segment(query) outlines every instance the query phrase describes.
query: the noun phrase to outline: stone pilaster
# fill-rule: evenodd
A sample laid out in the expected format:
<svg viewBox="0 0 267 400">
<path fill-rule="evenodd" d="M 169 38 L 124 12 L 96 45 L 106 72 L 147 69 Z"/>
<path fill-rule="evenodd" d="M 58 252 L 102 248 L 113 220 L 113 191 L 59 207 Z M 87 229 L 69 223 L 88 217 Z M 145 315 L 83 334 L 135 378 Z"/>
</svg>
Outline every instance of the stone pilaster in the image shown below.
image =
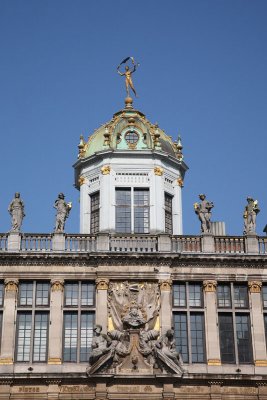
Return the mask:
<svg viewBox="0 0 267 400">
<path fill-rule="evenodd" d="M 65 234 L 63 233 L 54 233 L 52 240 L 52 245 L 53 251 L 57 251 L 62 252 L 60 251 L 65 251 Z"/>
<path fill-rule="evenodd" d="M 167 280 L 162 280 L 159 282 L 160 288 L 161 299 L 160 316 L 161 334 L 167 333 L 165 332 L 172 327 L 172 294 L 171 290 L 172 284 L 172 280 L 170 279 L 165 279 Z"/>
<path fill-rule="evenodd" d="M 217 319 L 216 298 L 216 292 L 217 282 L 214 280 L 204 280 L 203 283 L 203 287 L 205 299 L 206 315 L 205 313 L 206 325 L 206 339 L 207 357 L 207 361 L 208 365 L 216 366 L 217 365 L 221 365 L 220 354 L 219 334 L 218 329 Z"/>
<path fill-rule="evenodd" d="M 62 364 L 62 338 L 63 318 L 63 314 L 62 310 L 64 298 L 64 281 L 60 279 L 53 279 L 51 282 L 50 308 L 50 316 L 49 337 L 48 360 L 48 364 Z"/>
<path fill-rule="evenodd" d="M 106 333 L 107 332 L 108 320 L 108 293 L 109 279 L 100 277 L 99 276 L 96 280 L 96 324 L 98 324 L 102 326 L 102 333 Z"/>
<path fill-rule="evenodd" d="M 5 294 L 4 303 L 3 320 L 3 324 L 1 348 L 0 365 L 6 365 L 13 364 L 14 358 L 14 353 L 15 331 L 15 323 L 16 303 L 18 287 L 18 280 L 14 279 L 5 279 Z"/>
<path fill-rule="evenodd" d="M 259 244 L 257 235 L 253 233 L 252 233 L 245 235 L 245 244 L 246 252 L 252 254 L 259 254 Z"/>
<path fill-rule="evenodd" d="M 264 322 L 262 314 L 262 305 L 261 294 L 262 282 L 254 280 L 252 281 L 248 281 L 248 285 L 250 293 L 251 307 L 251 319 L 252 333 L 252 338 L 254 342 L 254 358 L 256 366 L 267 366 L 267 360 L 265 335 Z"/>
<path fill-rule="evenodd" d="M 15 252 L 20 251 L 21 245 L 21 234 L 18 232 L 9 232 L 8 237 L 8 243 L 7 248 L 8 246 L 8 251 Z"/>
<path fill-rule="evenodd" d="M 210 233 L 204 233 L 201 238 L 202 252 L 207 253 L 214 253 L 215 251 L 215 243 L 214 236 Z"/>
</svg>

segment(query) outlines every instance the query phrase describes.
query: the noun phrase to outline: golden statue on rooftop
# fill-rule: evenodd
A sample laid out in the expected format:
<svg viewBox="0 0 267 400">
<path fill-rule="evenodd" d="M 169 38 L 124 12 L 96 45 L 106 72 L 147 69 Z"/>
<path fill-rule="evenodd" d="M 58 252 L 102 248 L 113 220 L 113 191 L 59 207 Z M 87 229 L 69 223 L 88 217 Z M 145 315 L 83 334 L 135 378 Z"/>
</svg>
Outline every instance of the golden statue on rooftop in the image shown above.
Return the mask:
<svg viewBox="0 0 267 400">
<path fill-rule="evenodd" d="M 132 57 L 127 57 L 118 65 L 117 70 L 118 74 L 121 76 L 125 76 L 125 81 L 127 96 L 130 97 L 130 87 L 131 89 L 137 98 L 137 94 L 132 81 L 132 75 L 136 70 L 139 65 L 139 63 L 135 63 L 134 58 Z M 134 67 L 131 69 L 127 64 L 125 67 L 125 72 L 121 72 L 120 69 L 120 68 L 122 64 L 126 64 L 130 59 Z"/>
</svg>

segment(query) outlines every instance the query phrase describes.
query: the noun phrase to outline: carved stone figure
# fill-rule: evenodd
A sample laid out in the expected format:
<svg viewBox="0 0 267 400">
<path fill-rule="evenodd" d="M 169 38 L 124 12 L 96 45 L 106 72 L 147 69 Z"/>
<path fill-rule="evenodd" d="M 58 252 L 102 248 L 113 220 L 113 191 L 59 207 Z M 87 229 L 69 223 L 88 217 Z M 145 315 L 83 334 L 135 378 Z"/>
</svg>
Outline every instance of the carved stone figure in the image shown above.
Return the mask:
<svg viewBox="0 0 267 400">
<path fill-rule="evenodd" d="M 14 198 L 11 202 L 8 208 L 8 210 L 12 218 L 12 225 L 11 232 L 19 232 L 22 224 L 22 221 L 25 215 L 24 210 L 24 204 L 20 197 L 20 193 L 16 192 Z"/>
<path fill-rule="evenodd" d="M 89 361 L 90 364 L 92 364 L 98 360 L 102 355 L 107 353 L 109 350 L 108 345 L 112 342 L 108 339 L 107 335 L 102 334 L 102 326 L 100 325 L 96 325 L 94 329 L 95 336 L 93 337 L 91 346 L 92 350 Z"/>
<path fill-rule="evenodd" d="M 131 301 L 128 305 L 126 305 L 124 312 L 122 315 L 122 321 L 125 326 L 132 327 L 134 328 L 139 327 L 145 324 L 146 322 L 146 314 L 144 309 L 135 301 Z"/>
<path fill-rule="evenodd" d="M 214 206 L 213 202 L 210 202 L 206 200 L 206 195 L 204 194 L 200 194 L 198 198 L 202 201 L 199 203 L 194 203 L 194 206 L 195 212 L 198 216 L 201 223 L 201 229 L 202 233 L 210 233 L 211 231 L 211 226 L 210 222 L 211 216 L 211 210 Z"/>
<path fill-rule="evenodd" d="M 58 194 L 58 198 L 55 202 L 54 207 L 57 211 L 56 218 L 56 222 L 54 231 L 57 233 L 61 233 L 64 232 L 65 224 L 65 222 L 69 215 L 70 211 L 72 207 L 72 203 L 71 202 L 67 203 L 64 201 L 65 197 L 63 193 Z"/>
<path fill-rule="evenodd" d="M 258 206 L 258 201 L 250 197 L 247 197 L 247 201 L 248 203 L 245 207 L 243 216 L 244 220 L 244 234 L 252 233 L 256 233 L 256 217 L 260 210 Z"/>
<path fill-rule="evenodd" d="M 174 333 L 173 329 L 169 329 L 165 334 L 161 336 L 156 344 L 157 348 L 161 349 L 162 352 L 164 356 L 172 360 L 175 364 L 179 365 L 183 364 L 181 355 L 176 350 L 174 335 Z"/>
</svg>

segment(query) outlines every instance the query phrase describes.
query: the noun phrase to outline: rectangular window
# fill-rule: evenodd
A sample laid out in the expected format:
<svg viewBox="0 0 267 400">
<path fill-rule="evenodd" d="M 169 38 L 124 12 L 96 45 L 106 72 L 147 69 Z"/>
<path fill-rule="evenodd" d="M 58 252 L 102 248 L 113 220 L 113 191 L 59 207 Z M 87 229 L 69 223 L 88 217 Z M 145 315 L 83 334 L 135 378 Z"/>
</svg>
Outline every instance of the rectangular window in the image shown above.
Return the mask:
<svg viewBox="0 0 267 400">
<path fill-rule="evenodd" d="M 88 362 L 90 353 L 93 334 L 93 330 L 95 314 L 95 286 L 93 282 L 85 282 L 78 281 L 76 282 L 66 282 L 64 288 L 65 293 L 64 312 L 63 351 L 63 358 L 64 362 Z"/>
<path fill-rule="evenodd" d="M 0 283 L 0 307 L 3 307 L 4 299 L 4 284 L 2 283 Z"/>
<path fill-rule="evenodd" d="M 131 233 L 131 189 L 116 189 L 116 232 L 121 233 Z"/>
<path fill-rule="evenodd" d="M 237 343 L 238 351 L 239 363 L 251 363 L 252 361 L 252 351 L 251 336 L 250 319 L 249 315 L 243 314 L 238 314 L 240 315 L 236 315 L 236 327 Z"/>
<path fill-rule="evenodd" d="M 174 313 L 174 326 L 175 338 L 176 348 L 178 352 L 182 355 L 183 362 L 188 363 L 189 361 L 188 343 L 187 324 L 187 315 L 184 313 Z"/>
<path fill-rule="evenodd" d="M 100 196 L 99 192 L 93 193 L 95 194 L 90 195 L 91 201 L 91 215 L 90 228 L 91 234 L 95 234 L 99 232 L 99 220 L 100 200 Z"/>
<path fill-rule="evenodd" d="M 49 282 L 27 281 L 19 283 L 19 296 L 17 317 L 16 324 L 16 362 L 46 362 L 47 358 L 48 335 L 49 329 L 49 306 L 50 284 Z"/>
<path fill-rule="evenodd" d="M 232 314 L 221 314 L 220 312 L 219 317 L 219 327 L 220 345 L 221 359 L 222 363 L 235 363 L 235 351 L 234 338 L 233 319 Z"/>
<path fill-rule="evenodd" d="M 234 304 L 236 308 L 248 308 L 248 290 L 247 285 L 234 285 Z"/>
<path fill-rule="evenodd" d="M 267 285 L 263 285 L 262 288 L 262 296 L 263 304 L 263 308 L 267 308 Z"/>
<path fill-rule="evenodd" d="M 166 193 L 164 194 L 165 208 L 165 232 L 169 234 L 171 234 L 173 233 L 172 214 L 172 196 Z"/>
<path fill-rule="evenodd" d="M 204 363 L 206 359 L 205 342 L 204 316 L 203 299 L 203 289 L 201 283 L 176 282 L 173 286 L 173 322 L 175 337 L 176 348 L 182 356 L 184 363 Z"/>
<path fill-rule="evenodd" d="M 217 301 L 218 307 L 222 308 L 226 308 L 231 307 L 231 294 L 230 285 L 228 284 L 218 284 L 217 291 Z"/>
<path fill-rule="evenodd" d="M 149 202 L 149 190 L 141 188 L 116 188 L 116 232 L 121 233 L 149 233 L 149 215 L 150 211 Z"/>
<path fill-rule="evenodd" d="M 204 324 L 204 318 L 203 314 L 191 314 L 190 317 L 191 340 L 192 354 L 192 362 L 195 363 L 201 363 L 205 362 L 205 352 L 204 345 L 205 341 Z"/>
<path fill-rule="evenodd" d="M 219 312 L 218 316 L 221 359 L 222 363 L 234 363 L 239 364 L 252 362 L 253 358 L 249 309 L 248 287 L 247 284 L 233 283 L 219 283 L 217 289 L 217 297 Z"/>
</svg>

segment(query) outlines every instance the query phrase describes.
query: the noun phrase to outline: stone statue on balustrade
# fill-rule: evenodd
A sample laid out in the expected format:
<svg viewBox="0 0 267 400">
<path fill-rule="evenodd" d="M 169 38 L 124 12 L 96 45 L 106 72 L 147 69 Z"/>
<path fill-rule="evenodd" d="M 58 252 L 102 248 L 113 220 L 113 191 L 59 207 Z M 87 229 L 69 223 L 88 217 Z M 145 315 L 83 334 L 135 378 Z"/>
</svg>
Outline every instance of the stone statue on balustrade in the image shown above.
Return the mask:
<svg viewBox="0 0 267 400">
<path fill-rule="evenodd" d="M 214 206 L 213 202 L 211 202 L 206 200 L 206 196 L 205 194 L 201 194 L 199 195 L 200 203 L 194 203 L 194 206 L 195 212 L 198 216 L 201 223 L 201 232 L 205 234 L 206 233 L 211 233 L 211 210 Z"/>
<path fill-rule="evenodd" d="M 12 222 L 11 232 L 20 232 L 20 230 L 24 216 L 25 216 L 24 209 L 24 204 L 20 197 L 20 193 L 16 192 L 14 198 L 11 202 L 8 208 L 8 210 L 10 214 L 12 219 L 11 224 Z"/>
<path fill-rule="evenodd" d="M 55 227 L 54 232 L 57 233 L 63 233 L 64 231 L 66 219 L 68 218 L 70 211 L 72 207 L 72 203 L 71 202 L 67 203 L 65 201 L 65 195 L 62 193 L 60 193 L 57 200 L 55 201 L 54 208 L 57 210 Z"/>
<path fill-rule="evenodd" d="M 258 201 L 253 199 L 252 197 L 247 197 L 247 203 L 248 203 L 245 207 L 243 215 L 244 221 L 244 234 L 255 234 L 256 232 L 256 217 L 259 212 L 260 212 L 260 209 L 258 205 Z"/>
</svg>

